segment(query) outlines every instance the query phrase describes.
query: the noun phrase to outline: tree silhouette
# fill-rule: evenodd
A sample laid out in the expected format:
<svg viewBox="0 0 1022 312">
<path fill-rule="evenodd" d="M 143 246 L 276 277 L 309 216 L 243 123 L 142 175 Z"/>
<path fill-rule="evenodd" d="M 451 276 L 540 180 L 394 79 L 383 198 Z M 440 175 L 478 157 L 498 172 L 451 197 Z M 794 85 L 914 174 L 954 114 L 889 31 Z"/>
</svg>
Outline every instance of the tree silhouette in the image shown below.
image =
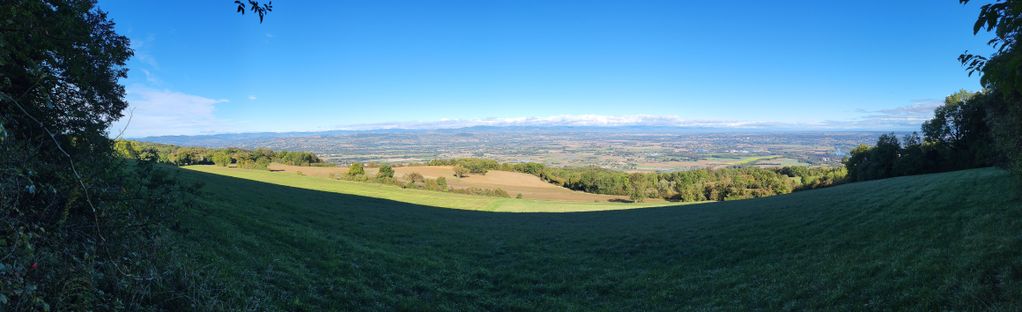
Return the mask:
<svg viewBox="0 0 1022 312">
<path fill-rule="evenodd" d="M 989 56 L 972 55 L 967 51 L 958 57 L 970 74 L 981 73 L 981 83 L 990 93 L 999 94 L 1000 98 L 984 103 L 989 116 L 988 125 L 991 131 L 992 140 L 999 153 L 1006 157 L 1005 165 L 1017 173 L 1022 173 L 1022 100 L 1022 53 L 1017 46 L 1022 36 L 1022 0 L 998 0 L 982 6 L 973 28 L 974 35 L 984 31 L 992 33 L 995 37 L 987 42 L 995 51 Z M 963 4 L 971 3 L 971 0 L 959 0 Z"/>
<path fill-rule="evenodd" d="M 252 12 L 258 15 L 261 24 L 263 21 L 265 16 L 272 11 L 272 0 L 264 4 L 258 1 L 254 0 L 247 0 L 248 7 L 248 11 Z M 233 2 L 237 5 L 236 12 L 244 15 L 246 12 L 246 4 L 240 0 L 236 0 Z"/>
</svg>

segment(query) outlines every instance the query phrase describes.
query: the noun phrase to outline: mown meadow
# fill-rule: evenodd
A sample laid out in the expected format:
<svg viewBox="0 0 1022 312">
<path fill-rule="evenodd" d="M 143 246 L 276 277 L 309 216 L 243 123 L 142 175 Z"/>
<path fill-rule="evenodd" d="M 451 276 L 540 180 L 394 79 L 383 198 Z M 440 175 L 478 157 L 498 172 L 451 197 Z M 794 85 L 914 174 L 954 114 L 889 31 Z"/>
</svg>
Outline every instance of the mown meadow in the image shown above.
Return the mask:
<svg viewBox="0 0 1022 312">
<path fill-rule="evenodd" d="M 184 216 L 176 238 L 194 265 L 207 269 L 220 286 L 212 290 L 222 298 L 222 308 L 266 310 L 606 310 L 879 310 L 920 309 L 933 310 L 1022 310 L 1022 201 L 1018 179 L 999 169 L 988 168 L 869 181 L 758 199 L 667 207 L 591 212 L 547 213 L 512 213 L 449 209 L 350 194 L 341 180 L 336 189 L 312 189 L 296 175 L 286 180 L 264 180 L 272 175 L 228 176 L 176 168 L 182 181 L 203 183 L 199 207 Z M 459 194 L 435 193 L 455 201 L 463 199 Z"/>
</svg>

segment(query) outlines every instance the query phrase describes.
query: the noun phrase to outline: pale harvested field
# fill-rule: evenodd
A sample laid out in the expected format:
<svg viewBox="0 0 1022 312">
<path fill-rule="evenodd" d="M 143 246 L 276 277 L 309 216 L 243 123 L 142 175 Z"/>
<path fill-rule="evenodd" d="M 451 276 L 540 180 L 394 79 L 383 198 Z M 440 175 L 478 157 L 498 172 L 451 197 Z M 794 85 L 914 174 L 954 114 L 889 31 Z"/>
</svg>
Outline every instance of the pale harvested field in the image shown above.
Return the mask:
<svg viewBox="0 0 1022 312">
<path fill-rule="evenodd" d="M 535 176 L 522 173 L 502 171 L 490 171 L 484 175 L 473 174 L 463 178 L 456 178 L 451 166 L 412 166 L 410 167 L 395 167 L 395 178 L 403 181 L 406 174 L 416 172 L 430 179 L 445 177 L 449 186 L 456 189 L 463 189 L 471 187 L 490 189 L 502 189 L 512 196 L 522 194 L 523 198 L 549 200 L 576 201 L 599 201 L 604 202 L 616 199 L 628 199 L 624 196 L 616 196 L 593 194 L 571 190 L 548 183 Z M 270 164 L 269 170 L 292 173 L 297 172 L 310 176 L 329 177 L 346 174 L 347 167 L 315 167 L 293 166 L 278 164 Z M 378 173 L 378 168 L 366 168 L 367 175 L 374 176 Z M 658 201 L 652 199 L 646 201 Z"/>
</svg>

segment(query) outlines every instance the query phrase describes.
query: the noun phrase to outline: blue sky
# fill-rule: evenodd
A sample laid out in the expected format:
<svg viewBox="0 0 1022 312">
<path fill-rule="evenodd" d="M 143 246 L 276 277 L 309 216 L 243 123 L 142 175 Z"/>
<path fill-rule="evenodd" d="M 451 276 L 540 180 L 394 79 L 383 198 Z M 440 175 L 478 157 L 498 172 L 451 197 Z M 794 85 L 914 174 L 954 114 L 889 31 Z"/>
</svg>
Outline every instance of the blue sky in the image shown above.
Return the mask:
<svg viewBox="0 0 1022 312">
<path fill-rule="evenodd" d="M 960 89 L 978 90 L 978 78 L 968 77 L 955 58 L 964 50 L 983 51 L 986 35 L 973 36 L 970 31 L 980 3 L 962 6 L 956 0 L 854 1 L 638 1 L 475 0 L 453 1 L 274 1 L 274 10 L 261 25 L 256 17 L 235 15 L 232 0 L 214 0 L 173 2 L 101 0 L 98 5 L 115 20 L 119 32 L 131 38 L 136 55 L 129 63 L 128 98 L 134 110 L 127 137 L 158 135 L 264 131 L 292 131 L 387 127 L 445 127 L 484 124 L 655 124 L 745 126 L 753 125 L 898 130 L 915 128 L 944 96 Z"/>
</svg>

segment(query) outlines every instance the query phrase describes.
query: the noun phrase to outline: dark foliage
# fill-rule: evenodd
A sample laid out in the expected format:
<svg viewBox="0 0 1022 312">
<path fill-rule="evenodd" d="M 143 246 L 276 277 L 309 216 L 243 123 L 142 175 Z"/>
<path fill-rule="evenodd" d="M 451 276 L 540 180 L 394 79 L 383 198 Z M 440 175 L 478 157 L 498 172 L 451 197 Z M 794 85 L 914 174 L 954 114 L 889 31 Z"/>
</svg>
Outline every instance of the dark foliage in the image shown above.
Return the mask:
<svg viewBox="0 0 1022 312">
<path fill-rule="evenodd" d="M 1002 158 L 998 163 L 1017 173 L 1022 173 L 1022 53 L 1017 46 L 1022 36 L 1022 0 L 998 0 L 982 5 L 973 30 L 977 34 L 982 31 L 989 32 L 995 37 L 987 42 L 995 51 L 989 56 L 984 56 L 964 53 L 958 58 L 971 74 L 981 73 L 981 82 L 989 95 L 984 104 L 987 112 L 986 122 L 990 130 L 990 144 Z M 959 0 L 965 5 L 971 0 Z"/>
<path fill-rule="evenodd" d="M 272 1 L 268 1 L 267 3 L 261 3 L 255 0 L 247 0 L 248 7 L 248 11 L 255 13 L 259 17 L 260 23 L 262 23 L 266 15 L 272 11 Z M 246 5 L 240 0 L 235 0 L 234 2 L 236 5 L 236 12 L 244 15 L 246 11 Z"/>
<path fill-rule="evenodd" d="M 499 163 L 493 160 L 468 158 L 466 159 L 430 160 L 429 165 L 477 166 L 489 170 L 498 170 L 519 172 L 534 175 L 548 182 L 574 190 L 597 194 L 618 195 L 628 196 L 635 201 L 640 201 L 646 198 L 660 198 L 676 201 L 715 201 L 751 198 L 790 193 L 795 190 L 809 189 L 833 185 L 843 182 L 845 173 L 843 168 L 825 168 L 787 167 L 776 169 L 752 168 L 742 168 L 706 169 L 682 172 L 664 173 L 629 173 L 596 167 L 572 167 L 564 168 L 548 167 L 538 163 Z"/>
<path fill-rule="evenodd" d="M 458 158 L 460 159 L 438 160 L 430 160 L 427 164 L 431 166 L 452 166 L 461 167 L 465 169 L 467 173 L 485 175 L 488 170 L 498 169 L 500 165 L 497 161 L 489 159 L 473 158 Z"/>
<path fill-rule="evenodd" d="M 157 162 L 176 166 L 193 165 L 206 165 L 213 164 L 221 166 L 236 166 L 241 168 L 258 169 L 266 169 L 271 162 L 299 166 L 323 165 L 323 161 L 314 154 L 308 152 L 274 151 L 262 148 L 253 150 L 249 150 L 234 148 L 216 149 L 212 148 L 190 147 L 122 140 L 117 140 L 114 146 L 115 152 L 124 157 L 134 159 L 143 159 L 151 157 Z"/>
<path fill-rule="evenodd" d="M 123 116 L 125 89 L 117 82 L 126 76 L 125 61 L 132 56 L 128 38 L 115 33 L 114 25 L 92 0 L 11 0 L 0 3 L 0 310 L 150 310 L 221 309 L 200 272 L 186 262 L 169 242 L 167 233 L 176 228 L 176 213 L 190 208 L 196 187 L 180 184 L 157 163 L 159 154 L 146 149 L 136 150 L 132 161 L 115 156 L 114 143 L 106 133 L 111 123 Z"/>
<path fill-rule="evenodd" d="M 916 133 L 906 136 L 901 142 L 892 134 L 882 135 L 874 146 L 862 145 L 851 151 L 845 162 L 849 181 L 861 181 L 908 175 L 967 169 L 992 165 L 1004 161 L 1003 156 L 997 153 L 992 131 L 989 125 L 991 106 L 1003 100 L 1001 96 L 988 92 L 974 93 L 960 91 L 947 97 L 943 105 L 935 109 L 934 118 L 924 123 L 922 127 L 924 135 L 921 139 Z"/>
</svg>

